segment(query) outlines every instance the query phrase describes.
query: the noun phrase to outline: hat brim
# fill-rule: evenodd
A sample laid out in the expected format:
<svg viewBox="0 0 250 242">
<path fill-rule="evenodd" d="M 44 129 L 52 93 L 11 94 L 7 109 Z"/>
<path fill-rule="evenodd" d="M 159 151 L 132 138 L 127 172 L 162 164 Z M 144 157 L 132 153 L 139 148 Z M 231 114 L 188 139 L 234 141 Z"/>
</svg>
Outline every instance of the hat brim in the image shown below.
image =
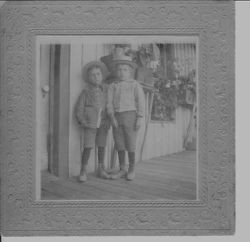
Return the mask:
<svg viewBox="0 0 250 242">
<path fill-rule="evenodd" d="M 103 80 L 105 80 L 109 74 L 108 70 L 106 66 L 103 62 L 99 61 L 92 61 L 88 63 L 83 67 L 82 72 L 83 80 L 86 82 L 90 81 L 88 79 L 88 73 L 89 69 L 95 66 L 101 69 L 103 77 Z"/>
<path fill-rule="evenodd" d="M 134 62 L 127 60 L 115 60 L 114 62 L 113 60 L 112 67 L 114 68 L 118 65 L 128 65 L 134 69 L 138 68 L 137 67 L 137 64 Z"/>
</svg>

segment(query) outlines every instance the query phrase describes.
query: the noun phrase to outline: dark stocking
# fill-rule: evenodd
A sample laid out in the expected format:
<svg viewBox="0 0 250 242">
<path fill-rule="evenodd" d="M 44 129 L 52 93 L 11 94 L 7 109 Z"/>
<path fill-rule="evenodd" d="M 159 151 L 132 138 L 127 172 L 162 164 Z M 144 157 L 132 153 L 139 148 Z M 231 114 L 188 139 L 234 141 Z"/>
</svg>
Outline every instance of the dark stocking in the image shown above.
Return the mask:
<svg viewBox="0 0 250 242">
<path fill-rule="evenodd" d="M 82 169 L 85 169 L 88 163 L 89 158 L 90 156 L 91 148 L 84 148 L 84 150 L 82 154 Z"/>
<path fill-rule="evenodd" d="M 126 169 L 125 168 L 125 151 L 123 150 L 119 151 L 118 150 L 118 154 L 119 160 L 120 170 Z"/>
<path fill-rule="evenodd" d="M 129 166 L 134 166 L 135 162 L 135 152 L 128 152 L 129 164 Z"/>
<path fill-rule="evenodd" d="M 98 163 L 101 165 L 105 164 L 104 163 L 105 147 L 100 147 L 99 145 L 98 150 Z"/>
</svg>

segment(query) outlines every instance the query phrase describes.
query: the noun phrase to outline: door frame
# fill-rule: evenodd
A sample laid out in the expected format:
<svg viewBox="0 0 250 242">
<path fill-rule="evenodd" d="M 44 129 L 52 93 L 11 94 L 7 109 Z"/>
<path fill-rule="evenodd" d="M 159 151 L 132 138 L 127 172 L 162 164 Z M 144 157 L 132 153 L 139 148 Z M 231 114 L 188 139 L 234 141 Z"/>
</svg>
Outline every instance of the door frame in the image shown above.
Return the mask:
<svg viewBox="0 0 250 242">
<path fill-rule="evenodd" d="M 49 172 L 59 177 L 64 178 L 68 178 L 69 174 L 69 161 L 68 157 L 69 147 L 69 101 L 69 91 L 70 69 L 70 45 L 66 44 L 62 45 L 56 44 L 54 45 L 50 45 L 50 74 L 49 91 L 49 116 L 48 139 L 48 166 Z"/>
</svg>

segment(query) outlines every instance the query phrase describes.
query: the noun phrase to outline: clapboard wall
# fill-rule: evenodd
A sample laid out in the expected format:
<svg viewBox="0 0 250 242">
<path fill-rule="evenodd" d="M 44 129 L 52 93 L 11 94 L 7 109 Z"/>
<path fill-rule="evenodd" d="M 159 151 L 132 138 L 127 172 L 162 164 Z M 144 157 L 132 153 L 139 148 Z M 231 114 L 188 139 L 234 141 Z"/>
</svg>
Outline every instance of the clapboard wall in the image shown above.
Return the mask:
<svg viewBox="0 0 250 242">
<path fill-rule="evenodd" d="M 98 60 L 103 56 L 109 54 L 110 50 L 108 45 L 104 45 L 96 44 L 94 38 L 92 42 L 85 43 L 82 41 L 72 43 L 70 47 L 70 61 L 69 110 L 69 145 L 68 149 L 69 171 L 69 176 L 74 176 L 79 175 L 81 158 L 81 139 L 84 134 L 77 124 L 74 115 L 74 110 L 77 99 L 85 85 L 83 80 L 81 71 L 83 66 L 89 61 Z M 160 122 L 152 121 L 149 123 L 148 130 L 142 155 L 142 160 L 150 159 L 150 158 L 178 152 L 183 151 L 183 141 L 186 134 L 191 113 L 190 110 L 180 107 L 179 106 L 176 110 L 175 120 L 170 122 Z M 188 73 L 187 67 L 191 70 L 195 65 L 195 51 L 187 46 L 179 44 L 175 46 L 175 54 L 181 63 L 191 56 L 192 61 L 191 65 L 185 65 L 185 73 Z M 48 69 L 46 66 L 46 60 L 49 54 L 47 47 L 41 48 L 41 78 L 40 79 L 47 83 Z M 113 145 L 112 132 L 110 129 L 109 133 L 105 158 L 105 163 L 108 168 L 110 165 L 111 156 Z M 143 137 L 145 129 L 145 121 L 138 133 L 137 144 L 137 151 L 136 158 L 139 159 Z M 41 169 L 47 169 L 48 165 L 48 161 L 45 147 L 41 147 L 43 157 L 41 160 Z M 96 167 L 96 155 L 93 149 L 89 162 L 89 171 L 94 171 Z M 41 132 L 41 138 L 43 146 L 46 146 L 46 138 L 47 122 L 44 118 L 44 122 L 40 129 L 44 129 Z M 48 108 L 47 101 L 41 95 L 42 105 L 41 109 L 45 109 Z M 146 106 L 146 114 L 147 114 L 149 104 L 147 101 Z M 46 113 L 49 112 L 45 110 L 42 112 Z"/>
<path fill-rule="evenodd" d="M 81 78 L 81 68 L 86 63 L 93 60 L 99 60 L 104 55 L 110 54 L 107 46 L 101 47 L 103 46 L 98 45 L 93 42 L 91 46 L 88 42 L 87 49 L 84 43 L 75 44 L 71 46 L 71 56 L 70 79 L 70 114 L 72 117 L 70 122 L 69 153 L 69 175 L 75 175 L 79 174 L 80 164 L 81 142 L 80 137 L 83 133 L 79 130 L 73 117 L 73 111 L 77 98 L 85 84 L 84 83 Z M 183 150 L 183 141 L 186 134 L 191 113 L 190 110 L 180 107 L 178 107 L 176 111 L 176 117 L 174 121 L 168 122 L 149 122 L 148 131 L 142 156 L 142 161 L 154 157 L 179 152 Z M 179 44 L 174 48 L 182 64 L 190 55 L 191 51 L 186 44 L 186 46 Z M 110 166 L 111 154 L 113 145 L 112 134 L 110 129 L 108 140 L 108 143 L 106 151 L 105 163 L 108 168 Z M 145 126 L 145 121 L 138 133 L 137 142 L 137 151 L 136 158 L 139 159 L 139 155 L 141 148 Z M 94 171 L 96 164 L 95 153 L 93 150 L 89 162 L 89 171 Z M 184 69 L 187 73 L 187 64 Z M 148 105 L 146 105 L 145 109 L 148 109 Z"/>
</svg>

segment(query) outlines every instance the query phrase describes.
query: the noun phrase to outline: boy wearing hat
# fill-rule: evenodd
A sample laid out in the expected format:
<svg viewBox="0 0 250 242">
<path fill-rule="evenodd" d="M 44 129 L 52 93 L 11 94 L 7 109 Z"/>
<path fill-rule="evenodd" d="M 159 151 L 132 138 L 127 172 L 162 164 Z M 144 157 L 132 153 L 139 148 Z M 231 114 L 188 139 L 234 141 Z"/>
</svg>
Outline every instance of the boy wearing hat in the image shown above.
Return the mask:
<svg viewBox="0 0 250 242">
<path fill-rule="evenodd" d="M 116 150 L 118 151 L 119 163 L 120 169 L 118 173 L 111 175 L 111 179 L 114 179 L 126 176 L 127 180 L 133 180 L 135 176 L 135 161 L 136 139 L 136 134 L 141 125 L 143 116 L 145 102 L 144 99 L 144 94 L 141 86 L 133 77 L 136 68 L 136 64 L 132 60 L 131 56 L 121 55 L 115 55 L 113 61 L 113 67 L 116 73 L 117 79 L 109 86 L 108 93 L 108 98 L 107 109 L 111 119 Z M 125 168 L 125 151 L 128 151 L 129 165 L 128 173 Z"/>
<path fill-rule="evenodd" d="M 95 147 L 95 143 L 98 147 L 98 176 L 102 178 L 109 178 L 109 176 L 106 172 L 104 168 L 104 157 L 106 142 L 107 134 L 110 127 L 110 121 L 106 111 L 107 95 L 107 86 L 103 84 L 103 81 L 107 75 L 107 70 L 105 64 L 101 62 L 97 61 L 92 61 L 84 66 L 83 71 L 83 78 L 87 84 L 80 95 L 76 105 L 75 114 L 77 120 L 79 124 L 83 129 L 84 133 L 84 139 L 83 143 L 84 149 L 82 155 L 81 165 L 81 169 L 79 177 L 79 181 L 83 182 L 87 180 L 87 175 L 86 170 L 88 162 L 90 155 L 91 149 Z"/>
</svg>

